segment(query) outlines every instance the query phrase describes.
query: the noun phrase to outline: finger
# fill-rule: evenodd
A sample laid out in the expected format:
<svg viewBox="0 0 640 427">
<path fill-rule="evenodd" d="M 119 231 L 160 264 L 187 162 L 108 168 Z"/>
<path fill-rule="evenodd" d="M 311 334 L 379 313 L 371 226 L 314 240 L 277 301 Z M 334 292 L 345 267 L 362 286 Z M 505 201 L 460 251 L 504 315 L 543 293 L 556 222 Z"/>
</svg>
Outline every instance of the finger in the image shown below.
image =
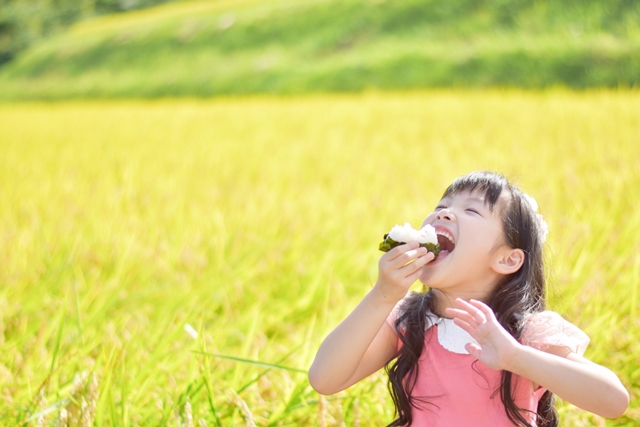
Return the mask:
<svg viewBox="0 0 640 427">
<path fill-rule="evenodd" d="M 450 316 L 454 317 L 454 319 L 458 319 L 467 323 L 475 329 L 478 325 L 474 317 L 470 315 L 467 311 L 451 308 L 446 308 L 445 311 Z"/>
<path fill-rule="evenodd" d="M 475 357 L 475 358 L 480 359 L 480 358 L 482 351 L 481 347 L 473 343 L 466 343 L 465 348 L 469 354 L 470 354 Z"/>
<path fill-rule="evenodd" d="M 390 266 L 394 268 L 399 268 L 404 265 L 416 258 L 419 254 L 421 252 L 418 247 L 411 247 L 410 244 L 404 244 L 397 247 L 383 255 L 380 260 Z"/>
<path fill-rule="evenodd" d="M 422 269 L 420 268 L 411 274 L 406 277 L 405 278 L 406 281 L 411 283 L 412 284 L 417 280 L 419 279 L 422 274 Z"/>
<path fill-rule="evenodd" d="M 382 255 L 379 261 L 379 267 L 386 269 L 397 270 L 410 262 L 419 256 L 419 248 L 415 248 L 411 249 L 410 244 L 403 244 Z"/>
<path fill-rule="evenodd" d="M 420 248 L 416 250 L 417 252 L 417 257 L 413 261 L 405 265 L 399 270 L 403 270 L 407 272 L 408 275 L 412 273 L 434 259 L 434 254 L 428 251 L 424 248 Z"/>
<path fill-rule="evenodd" d="M 477 323 L 480 324 L 486 322 L 486 317 L 484 313 L 480 309 L 461 299 L 457 298 L 455 302 L 460 308 L 466 311 L 473 316 Z"/>
<path fill-rule="evenodd" d="M 430 262 L 435 260 L 436 256 L 433 252 L 429 252 L 428 249 L 424 256 L 424 264 L 426 264 Z M 425 248 L 424 248 L 425 250 L 427 249 Z"/>
<path fill-rule="evenodd" d="M 400 269 L 406 266 L 411 264 L 421 257 L 427 254 L 426 248 L 418 247 L 418 248 L 405 252 L 392 261 L 391 261 L 393 268 Z"/>
<path fill-rule="evenodd" d="M 495 319 L 495 315 L 491 308 L 481 301 L 473 299 L 470 299 L 469 303 L 478 309 L 483 312 L 483 313 L 487 319 Z"/>
<path fill-rule="evenodd" d="M 412 283 L 416 281 L 422 274 L 422 268 L 429 262 L 433 260 L 435 256 L 429 252 L 422 256 L 421 256 L 414 261 L 406 265 L 400 269 L 401 274 L 404 278 Z"/>
<path fill-rule="evenodd" d="M 410 242 L 399 245 L 387 252 L 387 254 L 390 260 L 396 259 L 401 256 L 408 251 L 415 249 L 419 247 L 419 242 Z"/>
<path fill-rule="evenodd" d="M 409 273 L 405 278 L 412 283 L 419 279 L 422 274 L 424 266 L 429 262 L 433 260 L 434 256 L 428 254 L 423 257 L 418 258 L 418 259 L 402 268 L 407 268 L 411 267 L 416 269 L 414 271 Z"/>
</svg>

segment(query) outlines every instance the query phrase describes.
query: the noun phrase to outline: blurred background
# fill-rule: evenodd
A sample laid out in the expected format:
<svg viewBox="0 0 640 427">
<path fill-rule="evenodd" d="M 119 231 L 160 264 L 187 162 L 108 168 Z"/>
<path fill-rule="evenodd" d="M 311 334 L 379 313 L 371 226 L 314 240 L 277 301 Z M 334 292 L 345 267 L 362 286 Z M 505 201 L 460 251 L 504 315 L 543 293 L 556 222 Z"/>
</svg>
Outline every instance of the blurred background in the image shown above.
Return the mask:
<svg viewBox="0 0 640 427">
<path fill-rule="evenodd" d="M 0 0 L 0 425 L 41 426 L 380 426 L 394 418 L 383 371 L 336 395 L 321 397 L 309 385 L 306 372 L 323 338 L 348 314 L 376 281 L 379 240 L 396 223 L 419 226 L 454 178 L 476 169 L 499 170 L 537 200 L 550 229 L 546 247 L 548 305 L 592 337 L 585 356 L 614 370 L 631 394 L 631 404 L 624 416 L 610 421 L 558 401 L 562 427 L 637 426 L 640 422 L 640 211 L 637 196 L 640 192 L 640 2 L 636 0 L 190 0 Z"/>
<path fill-rule="evenodd" d="M 55 99 L 81 97 L 149 97 L 260 93 L 293 93 L 436 87 L 486 87 L 490 86 L 540 88 L 559 86 L 575 88 L 604 87 L 634 87 L 640 74 L 640 2 L 633 0 L 485 0 L 481 1 L 461 0 L 442 1 L 426 0 L 311 0 L 307 1 L 221 0 L 202 1 L 116 0 L 3 0 L 0 6 L 0 87 L 3 99 Z"/>
</svg>

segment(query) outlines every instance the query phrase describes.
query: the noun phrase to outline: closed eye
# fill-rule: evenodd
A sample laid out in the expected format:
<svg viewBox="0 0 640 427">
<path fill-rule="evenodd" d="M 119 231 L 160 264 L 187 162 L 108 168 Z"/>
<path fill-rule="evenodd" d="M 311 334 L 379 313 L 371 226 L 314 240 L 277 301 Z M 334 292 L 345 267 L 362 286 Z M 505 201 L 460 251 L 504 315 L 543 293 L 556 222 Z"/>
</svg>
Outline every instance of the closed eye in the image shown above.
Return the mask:
<svg viewBox="0 0 640 427">
<path fill-rule="evenodd" d="M 471 208 L 467 208 L 466 211 L 471 212 L 476 214 L 481 215 L 476 209 Z"/>
<path fill-rule="evenodd" d="M 438 205 L 438 207 L 437 205 L 435 209 L 436 211 L 439 210 L 445 209 L 448 207 L 443 205 Z"/>
</svg>

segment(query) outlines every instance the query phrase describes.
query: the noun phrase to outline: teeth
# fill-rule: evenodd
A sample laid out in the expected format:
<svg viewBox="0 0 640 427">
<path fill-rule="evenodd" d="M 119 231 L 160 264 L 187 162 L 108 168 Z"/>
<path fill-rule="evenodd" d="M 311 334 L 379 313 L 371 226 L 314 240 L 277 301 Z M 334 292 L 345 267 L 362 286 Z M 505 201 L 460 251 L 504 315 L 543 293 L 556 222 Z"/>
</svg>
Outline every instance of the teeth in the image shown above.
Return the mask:
<svg viewBox="0 0 640 427">
<path fill-rule="evenodd" d="M 436 234 L 439 235 L 441 235 L 445 237 L 451 241 L 453 243 L 455 243 L 452 235 L 447 232 L 443 230 L 436 230 Z"/>
</svg>

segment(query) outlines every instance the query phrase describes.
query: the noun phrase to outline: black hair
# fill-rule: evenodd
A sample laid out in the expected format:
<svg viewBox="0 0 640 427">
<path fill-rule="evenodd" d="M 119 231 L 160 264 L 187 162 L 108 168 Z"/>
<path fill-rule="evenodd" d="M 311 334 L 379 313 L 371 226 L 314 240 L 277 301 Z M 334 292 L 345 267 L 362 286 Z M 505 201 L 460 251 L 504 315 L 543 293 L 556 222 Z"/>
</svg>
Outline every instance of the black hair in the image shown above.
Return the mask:
<svg viewBox="0 0 640 427">
<path fill-rule="evenodd" d="M 501 174 L 483 171 L 468 174 L 455 180 L 445 191 L 442 198 L 465 192 L 482 193 L 491 211 L 499 205 L 506 245 L 520 249 L 525 253 L 525 261 L 518 271 L 504 277 L 485 303 L 493 310 L 499 323 L 516 339 L 520 339 L 527 316 L 545 310 L 545 281 L 541 231 L 534 210 L 522 192 L 514 186 Z M 425 333 L 428 312 L 435 313 L 436 301 L 433 290 L 419 293 L 412 293 L 403 300 L 401 310 L 394 326 L 402 345 L 396 356 L 385 366 L 389 379 L 389 388 L 395 407 L 396 419 L 387 426 L 409 426 L 412 422 L 411 408 L 422 408 L 426 405 L 435 405 L 423 397 L 411 396 L 418 377 L 418 360 L 424 350 Z M 523 414 L 525 410 L 517 406 L 513 397 L 513 373 L 502 370 L 499 393 L 507 415 L 511 422 L 518 427 L 534 427 Z M 558 417 L 554 404 L 554 395 L 547 390 L 538 402 L 536 426 L 557 427 Z"/>
</svg>

